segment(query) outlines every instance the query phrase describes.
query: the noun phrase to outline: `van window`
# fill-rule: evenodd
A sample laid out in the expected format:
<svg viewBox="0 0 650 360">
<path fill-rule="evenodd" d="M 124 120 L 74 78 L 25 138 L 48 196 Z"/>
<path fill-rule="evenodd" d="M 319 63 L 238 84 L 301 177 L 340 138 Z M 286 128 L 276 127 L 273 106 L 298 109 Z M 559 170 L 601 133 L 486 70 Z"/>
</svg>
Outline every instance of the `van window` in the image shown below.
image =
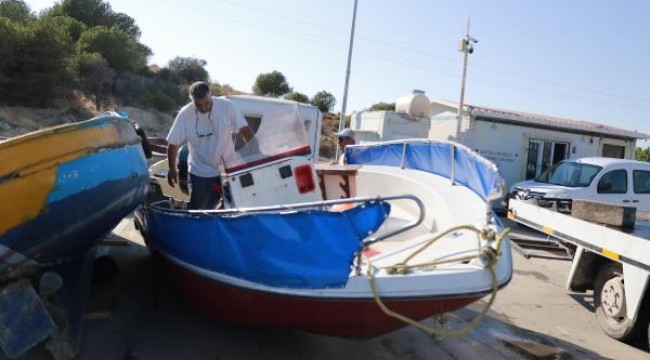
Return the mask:
<svg viewBox="0 0 650 360">
<path fill-rule="evenodd" d="M 603 175 L 598 184 L 597 189 L 598 193 L 627 193 L 627 170 L 613 170 Z"/>
<path fill-rule="evenodd" d="M 643 194 L 650 193 L 650 171 L 634 170 L 633 173 L 633 180 L 634 192 L 638 194 Z"/>
<path fill-rule="evenodd" d="M 537 178 L 534 180 L 540 182 L 571 187 L 584 187 L 589 186 L 596 174 L 603 168 L 599 166 L 569 161 L 563 161 L 565 162 L 560 162 L 550 167 Z"/>
</svg>

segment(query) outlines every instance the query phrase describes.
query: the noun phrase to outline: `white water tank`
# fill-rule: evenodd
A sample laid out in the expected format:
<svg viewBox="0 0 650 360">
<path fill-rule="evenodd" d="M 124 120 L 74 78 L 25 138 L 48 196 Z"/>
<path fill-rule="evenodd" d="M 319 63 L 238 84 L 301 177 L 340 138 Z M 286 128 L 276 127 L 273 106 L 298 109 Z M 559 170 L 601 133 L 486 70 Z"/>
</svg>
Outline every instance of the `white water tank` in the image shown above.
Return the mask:
<svg viewBox="0 0 650 360">
<path fill-rule="evenodd" d="M 420 90 L 414 90 L 411 94 L 404 96 L 400 97 L 396 102 L 396 112 L 400 112 L 405 113 L 412 116 L 419 117 L 426 117 L 429 115 L 430 107 L 430 101 L 426 95 L 424 95 L 424 91 Z"/>
</svg>

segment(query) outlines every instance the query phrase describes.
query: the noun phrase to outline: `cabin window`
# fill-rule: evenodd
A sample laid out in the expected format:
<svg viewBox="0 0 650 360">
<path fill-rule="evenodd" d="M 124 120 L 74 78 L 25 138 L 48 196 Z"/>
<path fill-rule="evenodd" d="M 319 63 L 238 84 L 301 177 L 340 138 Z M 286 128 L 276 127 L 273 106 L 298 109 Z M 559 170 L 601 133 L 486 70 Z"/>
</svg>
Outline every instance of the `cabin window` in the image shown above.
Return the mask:
<svg viewBox="0 0 650 360">
<path fill-rule="evenodd" d="M 633 173 L 633 180 L 634 192 L 638 194 L 645 194 L 650 193 L 650 171 L 634 170 Z"/>
<path fill-rule="evenodd" d="M 542 139 L 529 139 L 525 172 L 525 180 L 534 179 L 551 166 L 567 158 L 569 154 L 569 143 Z"/>
<path fill-rule="evenodd" d="M 608 144 L 603 144 L 602 155 L 604 157 L 615 158 L 624 159 L 625 157 L 625 147 L 623 146 Z"/>
<path fill-rule="evenodd" d="M 611 194 L 622 193 L 627 193 L 627 170 L 613 170 L 603 175 L 598 184 L 597 189 L 597 193 L 607 193 Z"/>
<path fill-rule="evenodd" d="M 248 124 L 248 126 L 254 134 L 256 134 L 260 126 L 262 118 L 259 116 L 244 116 L 244 117 Z M 237 151 L 242 148 L 245 144 L 244 139 L 239 136 L 236 136 L 236 134 L 233 134 L 233 139 L 235 151 Z"/>
</svg>

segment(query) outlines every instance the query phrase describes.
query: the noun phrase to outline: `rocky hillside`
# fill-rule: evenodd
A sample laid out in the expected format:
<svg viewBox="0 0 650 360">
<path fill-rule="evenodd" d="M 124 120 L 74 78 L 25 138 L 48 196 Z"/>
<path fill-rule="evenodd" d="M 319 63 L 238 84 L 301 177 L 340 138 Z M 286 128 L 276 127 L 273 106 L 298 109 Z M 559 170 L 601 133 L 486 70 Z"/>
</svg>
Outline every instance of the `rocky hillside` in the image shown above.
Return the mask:
<svg viewBox="0 0 650 360">
<path fill-rule="evenodd" d="M 66 123 L 87 120 L 99 114 L 92 105 L 75 104 L 56 109 L 40 109 L 20 107 L 0 107 L 0 139 L 13 137 L 31 132 L 36 130 Z M 173 121 L 172 114 L 163 113 L 155 110 L 130 107 L 122 107 L 115 110 L 127 111 L 130 119 L 139 123 L 145 129 L 147 136 L 166 136 Z M 336 138 L 335 134 L 338 130 L 338 117 L 334 114 L 326 113 L 323 117 L 323 122 L 321 142 L 321 157 L 333 158 L 336 148 Z"/>
</svg>

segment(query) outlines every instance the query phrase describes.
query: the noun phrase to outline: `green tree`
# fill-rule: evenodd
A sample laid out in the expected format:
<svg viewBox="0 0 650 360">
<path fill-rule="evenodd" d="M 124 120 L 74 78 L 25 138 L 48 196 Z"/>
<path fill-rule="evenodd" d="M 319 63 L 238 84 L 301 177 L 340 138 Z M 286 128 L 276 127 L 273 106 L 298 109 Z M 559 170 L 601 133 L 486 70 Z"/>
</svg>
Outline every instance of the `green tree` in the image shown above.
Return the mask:
<svg viewBox="0 0 650 360">
<path fill-rule="evenodd" d="M 109 64 L 117 73 L 128 72 L 137 72 L 146 67 L 146 55 L 140 47 L 138 42 L 115 28 L 95 27 L 83 33 L 80 38 L 77 44 L 77 48 L 80 53 L 99 53 Z"/>
<path fill-rule="evenodd" d="M 374 104 L 367 110 L 372 111 L 395 111 L 396 106 L 395 103 L 390 103 L 381 102 Z"/>
<path fill-rule="evenodd" d="M 138 103 L 142 106 L 149 108 L 153 108 L 165 112 L 170 111 L 176 107 L 175 101 L 170 97 L 164 94 L 162 91 L 158 90 L 158 91 L 152 93 L 148 92 L 141 95 L 138 99 Z"/>
<path fill-rule="evenodd" d="M 19 62 L 20 53 L 19 44 L 23 43 L 24 32 L 19 30 L 15 23 L 4 17 L 0 17 L 0 43 L 0 102 L 5 102 L 15 96 L 16 72 Z"/>
<path fill-rule="evenodd" d="M 293 91 L 284 95 L 285 99 L 294 101 L 302 103 L 310 103 L 310 100 L 308 96 L 302 93 Z"/>
<path fill-rule="evenodd" d="M 136 24 L 133 18 L 123 13 L 114 13 L 111 17 L 110 21 L 106 25 L 110 26 L 115 27 L 125 33 L 131 37 L 135 39 L 139 39 L 141 35 L 141 30 Z"/>
<path fill-rule="evenodd" d="M 168 76 L 168 80 L 180 85 L 192 83 L 196 81 L 202 81 L 209 82 L 209 75 L 205 67 L 208 63 L 204 60 L 192 57 L 175 57 L 174 59 L 170 60 L 166 68 L 167 72 L 164 76 Z"/>
<path fill-rule="evenodd" d="M 83 33 L 87 30 L 87 26 L 81 22 L 71 17 L 63 15 L 53 15 L 47 14 L 40 18 L 43 20 L 48 19 L 59 26 L 65 29 L 69 35 L 72 42 L 75 43 L 77 42 L 81 35 Z"/>
<path fill-rule="evenodd" d="M 322 90 L 314 95 L 311 101 L 313 105 L 318 107 L 321 112 L 329 112 L 336 104 L 336 100 L 334 96 L 330 93 L 324 90 Z"/>
<path fill-rule="evenodd" d="M 279 97 L 284 95 L 292 91 L 292 89 L 289 85 L 284 75 L 280 72 L 276 71 L 271 71 L 273 72 L 258 75 L 252 90 L 257 95 L 269 96 L 274 97 Z"/>
<path fill-rule="evenodd" d="M 63 0 L 62 2 L 54 6 L 50 11 L 55 15 L 65 15 L 74 18 L 90 27 L 105 26 L 107 21 L 112 16 L 113 12 L 109 4 L 99 0 Z"/>
<path fill-rule="evenodd" d="M 74 18 L 88 26 L 89 28 L 98 27 L 114 28 L 134 39 L 139 39 L 141 32 L 134 19 L 123 13 L 115 13 L 112 9 L 109 3 L 99 0 L 64 0 L 59 4 L 54 6 L 50 12 L 55 15 L 65 15 Z"/>
<path fill-rule="evenodd" d="M 76 67 L 79 78 L 79 86 L 82 91 L 91 97 L 94 102 L 97 110 L 101 109 L 104 101 L 110 92 L 112 83 L 115 76 L 115 72 L 101 55 L 97 53 L 87 54 L 89 53 L 82 53 L 77 56 L 76 61 Z"/>
<path fill-rule="evenodd" d="M 14 22 L 22 24 L 26 24 L 36 20 L 36 17 L 32 13 L 30 8 L 24 1 L 18 0 L 0 0 L 0 16 L 8 19 Z"/>
<path fill-rule="evenodd" d="M 650 147 L 647 147 L 644 149 L 638 146 L 635 150 L 635 159 L 641 161 L 650 162 Z"/>
<path fill-rule="evenodd" d="M 74 52 L 74 47 L 67 29 L 58 21 L 48 18 L 44 18 L 35 22 L 26 29 L 24 41 L 19 48 L 19 63 L 15 68 L 14 74 L 16 81 L 23 85 L 21 88 L 23 96 L 21 102 L 45 107 L 52 98 L 56 89 L 61 89 L 73 82 L 73 73 L 70 61 Z"/>
<path fill-rule="evenodd" d="M 3 39 L 0 43 L 0 74 L 8 75 L 6 72 L 17 62 L 18 52 L 18 46 L 21 42 L 22 33 L 20 32 L 15 23 L 6 18 L 0 17 L 0 39 Z"/>
</svg>

